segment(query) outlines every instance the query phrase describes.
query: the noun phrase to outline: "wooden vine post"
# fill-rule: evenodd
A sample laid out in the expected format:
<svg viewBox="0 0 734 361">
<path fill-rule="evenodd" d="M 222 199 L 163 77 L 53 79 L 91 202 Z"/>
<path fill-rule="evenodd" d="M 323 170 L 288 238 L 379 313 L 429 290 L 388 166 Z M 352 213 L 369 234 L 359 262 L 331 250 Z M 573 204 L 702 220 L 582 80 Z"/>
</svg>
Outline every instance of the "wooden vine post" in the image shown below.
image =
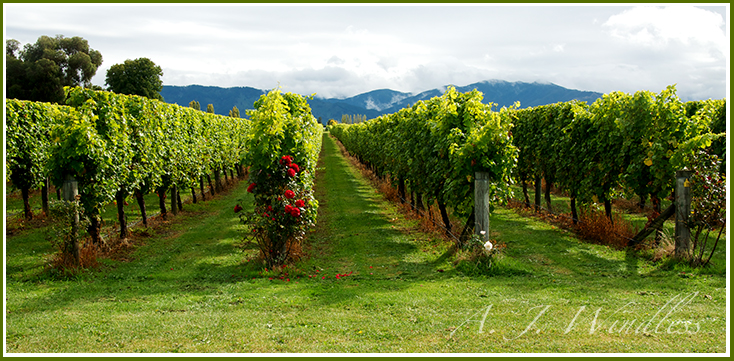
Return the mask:
<svg viewBox="0 0 734 361">
<path fill-rule="evenodd" d="M 75 207 L 71 218 L 72 222 L 72 229 L 70 242 L 71 252 L 77 265 L 80 263 L 80 253 L 78 240 L 79 236 L 79 226 L 80 220 L 77 208 Z M 78 181 L 72 177 L 68 175 L 63 183 L 63 199 L 67 202 L 77 202 L 78 188 Z"/>
<path fill-rule="evenodd" d="M 474 233 L 480 237 L 482 243 L 488 241 L 489 237 L 489 172 L 475 172 L 475 180 L 474 189 L 475 193 L 474 206 L 475 224 L 474 229 Z"/>
<path fill-rule="evenodd" d="M 676 209 L 675 216 L 675 258 L 688 258 L 691 247 L 690 242 L 690 230 L 687 224 L 690 213 L 690 205 L 691 201 L 689 181 L 692 171 L 688 170 L 681 170 L 676 172 L 675 193 L 675 203 Z"/>
<path fill-rule="evenodd" d="M 690 213 L 690 209 L 691 199 L 689 181 L 692 171 L 686 170 L 676 171 L 675 192 L 675 199 L 673 203 L 660 214 L 657 218 L 653 220 L 632 239 L 628 244 L 629 247 L 633 247 L 643 242 L 645 238 L 655 230 L 659 231 L 663 229 L 663 223 L 672 216 L 675 215 L 675 258 L 687 258 L 691 249 L 690 240 L 690 230 L 687 223 Z"/>
</svg>

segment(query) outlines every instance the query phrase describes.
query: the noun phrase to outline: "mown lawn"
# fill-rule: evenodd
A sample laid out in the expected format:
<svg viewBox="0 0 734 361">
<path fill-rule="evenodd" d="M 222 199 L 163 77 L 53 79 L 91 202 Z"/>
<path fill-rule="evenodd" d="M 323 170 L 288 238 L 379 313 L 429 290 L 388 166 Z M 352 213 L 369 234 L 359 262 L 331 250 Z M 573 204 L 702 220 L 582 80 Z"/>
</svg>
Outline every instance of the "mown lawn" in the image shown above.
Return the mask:
<svg viewBox="0 0 734 361">
<path fill-rule="evenodd" d="M 370 186 L 339 152 L 333 140 L 326 135 L 317 181 L 317 197 L 321 205 L 318 226 L 310 233 L 306 247 L 308 257 L 281 272 L 266 270 L 255 261 L 256 248 L 241 241 L 245 230 L 231 209 L 241 198 L 246 210 L 251 202 L 244 182 L 229 193 L 203 203 L 184 206 L 185 211 L 137 243 L 135 250 L 124 260 L 104 260 L 99 268 L 67 280 L 53 275 L 43 267 L 51 252 L 46 228 L 27 229 L 6 239 L 6 353 L 127 353 L 150 352 L 283 353 L 649 353 L 726 352 L 726 279 L 723 250 L 716 255 L 717 266 L 701 271 L 668 262 L 654 263 L 633 253 L 582 242 L 567 231 L 533 218 L 521 216 L 511 209 L 498 208 L 490 220 L 493 239 L 508 245 L 491 275 L 469 275 L 455 265 L 447 243 L 435 235 L 424 233 Z"/>
</svg>

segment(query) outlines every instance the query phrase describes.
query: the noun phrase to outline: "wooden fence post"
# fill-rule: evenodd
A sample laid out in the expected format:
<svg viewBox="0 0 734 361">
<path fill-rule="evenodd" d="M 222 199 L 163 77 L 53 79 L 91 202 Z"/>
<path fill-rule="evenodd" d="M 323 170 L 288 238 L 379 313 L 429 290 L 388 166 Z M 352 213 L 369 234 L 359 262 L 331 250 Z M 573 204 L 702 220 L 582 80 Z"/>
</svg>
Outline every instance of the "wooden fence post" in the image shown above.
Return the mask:
<svg viewBox="0 0 734 361">
<path fill-rule="evenodd" d="M 78 183 L 72 176 L 67 176 L 62 186 L 62 193 L 64 201 L 75 201 L 78 194 Z"/>
<path fill-rule="evenodd" d="M 72 217 L 72 232 L 70 241 L 71 243 L 71 252 L 77 265 L 80 263 L 80 253 L 78 241 L 79 227 L 80 220 L 78 211 L 75 210 Z M 76 198 L 78 194 L 78 182 L 72 177 L 67 175 L 67 176 L 63 183 L 62 187 L 63 199 L 68 202 L 77 202 Z"/>
<path fill-rule="evenodd" d="M 675 196 L 676 209 L 675 226 L 675 258 L 688 258 L 690 250 L 690 230 L 687 223 L 690 213 L 690 201 L 691 203 L 690 192 L 689 179 L 693 171 L 685 170 L 676 171 Z"/>
<path fill-rule="evenodd" d="M 489 237 L 489 176 L 488 172 L 475 172 L 475 197 L 474 202 L 475 222 L 474 233 L 480 237 L 482 243 L 488 241 Z"/>
</svg>

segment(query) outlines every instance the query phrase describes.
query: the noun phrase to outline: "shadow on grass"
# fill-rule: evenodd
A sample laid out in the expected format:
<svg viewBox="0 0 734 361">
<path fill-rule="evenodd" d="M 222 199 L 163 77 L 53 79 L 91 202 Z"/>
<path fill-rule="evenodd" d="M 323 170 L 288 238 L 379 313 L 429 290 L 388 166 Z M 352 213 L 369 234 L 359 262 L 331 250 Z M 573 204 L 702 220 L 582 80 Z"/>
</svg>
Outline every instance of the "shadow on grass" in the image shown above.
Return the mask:
<svg viewBox="0 0 734 361">
<path fill-rule="evenodd" d="M 387 265 L 388 272 L 379 278 L 361 277 L 360 282 L 370 282 L 370 292 L 396 291 L 413 287 L 418 283 L 454 278 L 463 280 L 468 274 L 448 264 L 453 259 L 451 249 L 434 258 L 410 260 L 419 251 L 415 242 L 410 242 L 410 234 L 392 227 L 392 223 L 372 188 L 354 179 L 359 178 L 333 146 L 333 140 L 325 139 L 324 147 L 329 149 L 325 161 L 326 175 L 322 177 L 319 184 L 327 184 L 324 193 L 325 203 L 330 205 L 321 219 L 332 228 L 320 232 L 321 241 L 331 245 L 333 257 L 351 260 L 351 264 L 364 263 Z M 472 278 L 490 285 L 510 282 L 514 287 L 532 292 L 539 287 L 569 288 L 571 293 L 574 287 L 596 289 L 613 293 L 645 286 L 645 277 L 654 277 L 658 274 L 644 273 L 639 255 L 630 250 L 618 251 L 605 246 L 582 242 L 568 232 L 539 221 L 520 216 L 508 209 L 499 209 L 490 220 L 491 227 L 497 234 L 497 239 L 507 245 L 503 257 L 495 264 L 496 270 Z M 334 303 L 361 295 L 358 290 L 342 289 L 336 293 L 331 286 L 319 302 Z M 554 283 L 556 279 L 561 279 L 565 285 Z M 664 280 L 675 284 L 676 280 Z"/>
<path fill-rule="evenodd" d="M 509 210 L 498 210 L 489 221 L 493 230 L 499 233 L 498 239 L 507 244 L 507 255 L 530 264 L 536 273 L 550 272 L 565 275 L 576 275 L 585 276 L 593 274 L 601 275 L 630 276 L 637 275 L 637 268 L 634 262 L 619 257 L 619 251 L 615 251 L 605 247 L 581 242 L 568 233 L 549 225 L 528 219 L 521 218 Z"/>
<path fill-rule="evenodd" d="M 404 297 L 404 291 L 429 283 L 450 280 L 452 284 L 470 284 L 497 290 L 511 287 L 515 293 L 532 294 L 540 288 L 557 288 L 572 293 L 584 287 L 590 292 L 618 292 L 646 286 L 638 277 L 640 260 L 633 253 L 614 251 L 602 246 L 582 243 L 571 235 L 544 223 L 522 217 L 507 209 L 498 209 L 489 222 L 498 239 L 506 244 L 505 256 L 496 275 L 471 277 L 453 267 L 451 251 L 442 251 L 435 255 L 424 253 L 415 238 L 428 237 L 405 227 L 397 214 L 368 184 L 355 174 L 335 147 L 334 141 L 326 137 L 318 175 L 316 195 L 321 205 L 317 228 L 308 237 L 309 256 L 295 266 L 302 271 L 293 280 L 284 281 L 261 274 L 262 266 L 244 262 L 237 216 L 232 213 L 232 202 L 241 194 L 245 194 L 243 186 L 226 198 L 207 201 L 205 217 L 183 212 L 170 228 L 137 250 L 133 261 L 127 263 L 111 262 L 101 269 L 68 281 L 37 280 L 28 282 L 17 276 L 12 282 L 9 303 L 12 307 L 12 317 L 21 317 L 25 313 L 61 310 L 83 303 L 95 303 L 110 299 L 127 302 L 138 312 L 152 307 L 136 301 L 157 302 L 161 299 L 204 297 L 221 294 L 254 298 L 266 295 L 308 297 L 309 303 L 328 306 L 395 292 Z M 16 264 L 8 266 L 8 279 L 25 268 L 32 261 L 20 259 Z M 8 253 L 29 254 L 31 249 L 13 250 L 9 241 Z M 386 295 L 381 302 L 392 302 L 394 296 Z M 336 275 L 352 272 L 349 276 L 336 279 Z M 253 244 L 244 248 L 252 252 Z M 31 248 L 41 246 L 38 240 Z M 666 281 L 676 285 L 677 279 Z"/>
<path fill-rule="evenodd" d="M 48 240 L 42 237 L 49 230 L 37 229 L 23 236 L 7 240 L 9 249 L 15 249 L 6 257 L 7 272 L 6 285 L 11 291 L 7 294 L 21 296 L 24 289 L 41 290 L 34 294 L 7 300 L 16 313 L 60 310 L 81 303 L 91 303 L 107 299 L 129 299 L 184 296 L 187 291 L 199 294 L 206 293 L 225 285 L 243 281 L 241 234 L 238 229 L 239 220 L 232 211 L 236 196 L 243 193 L 247 184 L 243 183 L 228 195 L 208 200 L 203 204 L 188 208 L 156 231 L 157 235 L 146 239 L 134 251 L 129 262 L 101 259 L 99 268 L 86 271 L 72 278 L 60 278 L 45 268 L 45 260 L 39 256 L 31 257 L 27 255 L 37 253 L 50 255 L 53 251 Z"/>
<path fill-rule="evenodd" d="M 329 269 L 330 275 L 352 271 L 356 274 L 343 280 L 311 285 L 310 294 L 319 304 L 335 304 L 359 297 L 369 297 L 373 294 L 406 290 L 422 283 L 455 278 L 464 279 L 468 275 L 452 265 L 453 251 L 449 249 L 436 256 L 422 254 L 419 245 L 414 239 L 424 237 L 411 230 L 401 229 L 401 224 L 390 217 L 400 218 L 356 172 L 339 153 L 332 139 L 324 138 L 324 151 L 320 166 L 324 170 L 317 174 L 317 196 L 321 205 L 317 230 L 310 239 L 321 252 L 302 264 L 304 268 L 319 267 L 323 264 L 335 265 L 337 270 Z M 625 277 L 636 275 L 636 268 L 624 258 L 612 260 L 596 253 L 594 246 L 579 243 L 575 238 L 562 235 L 560 231 L 544 224 L 523 218 L 505 210 L 494 215 L 490 223 L 507 247 L 504 258 L 496 263 L 496 273 L 472 278 L 489 284 L 502 283 L 510 278 L 519 281 L 556 275 L 570 277 L 587 277 L 602 269 L 600 276 Z M 538 282 L 533 281 L 521 286 L 531 290 L 538 287 Z"/>
</svg>

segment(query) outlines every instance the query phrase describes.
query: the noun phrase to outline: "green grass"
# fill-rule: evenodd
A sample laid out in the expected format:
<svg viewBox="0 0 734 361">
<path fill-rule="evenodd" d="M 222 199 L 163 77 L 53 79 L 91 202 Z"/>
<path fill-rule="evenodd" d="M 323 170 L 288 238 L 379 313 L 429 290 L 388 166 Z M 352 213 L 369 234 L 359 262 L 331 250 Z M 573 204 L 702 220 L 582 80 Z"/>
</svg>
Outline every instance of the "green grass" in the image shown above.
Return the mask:
<svg viewBox="0 0 734 361">
<path fill-rule="evenodd" d="M 70 279 L 58 279 L 44 269 L 44 261 L 52 251 L 42 228 L 26 230 L 6 239 L 7 352 L 108 352 L 112 353 L 177 352 L 437 353 L 676 352 L 726 352 L 726 277 L 721 267 L 703 272 L 664 263 L 653 263 L 634 254 L 580 241 L 569 232 L 501 207 L 491 216 L 492 237 L 508 245 L 493 275 L 471 276 L 456 267 L 447 243 L 421 231 L 414 221 L 405 220 L 395 206 L 386 202 L 342 157 L 331 138 L 325 137 L 315 193 L 321 205 L 318 224 L 305 243 L 309 256 L 281 273 L 267 270 L 254 260 L 255 248 L 242 244 L 243 229 L 232 209 L 238 197 L 250 202 L 243 183 L 228 194 L 191 206 L 138 246 L 128 262 L 104 260 L 102 267 Z M 353 273 L 337 280 L 336 274 Z M 618 329 L 626 323 L 626 332 Z"/>
</svg>

